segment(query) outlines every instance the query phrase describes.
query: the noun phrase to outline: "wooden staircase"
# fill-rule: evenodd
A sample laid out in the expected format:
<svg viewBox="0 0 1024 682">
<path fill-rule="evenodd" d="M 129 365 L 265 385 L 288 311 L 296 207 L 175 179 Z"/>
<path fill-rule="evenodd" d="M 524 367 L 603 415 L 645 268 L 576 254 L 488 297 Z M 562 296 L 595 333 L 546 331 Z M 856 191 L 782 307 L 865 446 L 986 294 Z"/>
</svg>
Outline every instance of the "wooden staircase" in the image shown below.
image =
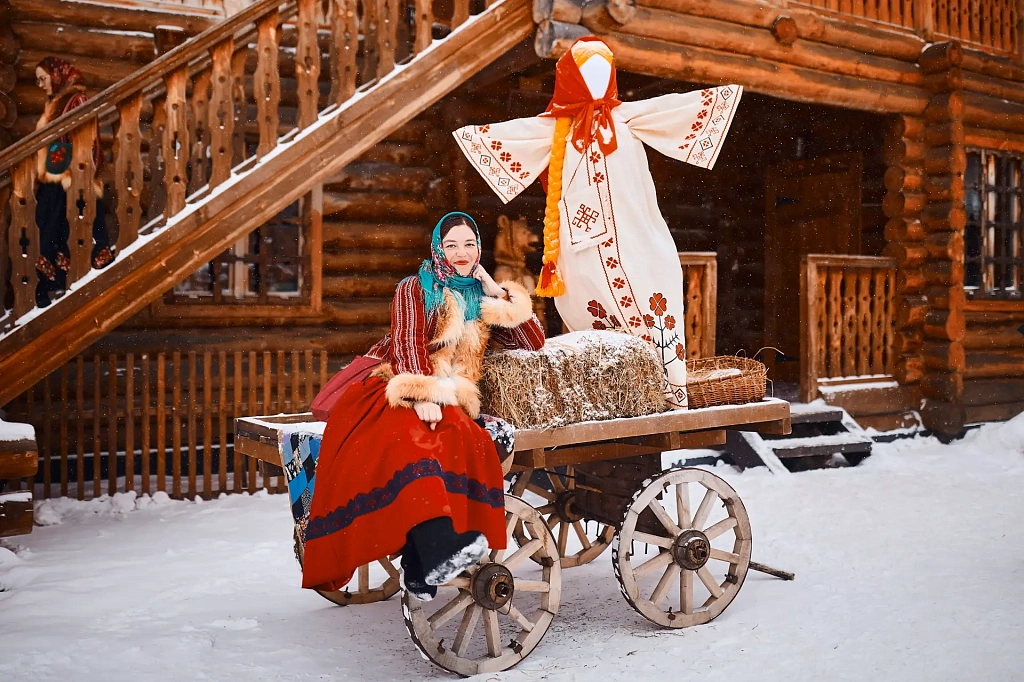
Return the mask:
<svg viewBox="0 0 1024 682">
<path fill-rule="evenodd" d="M 791 433 L 783 436 L 763 435 L 752 432 L 728 432 L 725 450 L 732 463 L 745 468 L 765 464 L 776 473 L 786 473 L 777 467 L 792 471 L 800 471 L 828 466 L 835 455 L 841 455 L 849 465 L 856 465 L 871 454 L 873 440 L 843 409 L 815 404 L 791 403 Z"/>
<path fill-rule="evenodd" d="M 381 324 L 382 302 L 393 290 L 395 271 L 409 272 L 421 235 L 404 227 L 399 205 L 394 225 L 358 227 L 359 178 L 381 171 L 371 165 L 338 173 L 384 138 L 528 36 L 534 28 L 529 0 L 498 0 L 473 16 L 469 0 L 455 0 L 451 17 L 433 17 L 431 0 L 415 0 L 415 12 L 402 13 L 396 0 L 262 0 L 174 50 L 0 154 L 0 264 L 10 258 L 13 307 L 0 322 L 0 405 L 4 404 L 182 280 L 240 238 L 324 182 L 325 300 L 338 317 L 365 315 Z M 64 135 L 74 145 L 69 206 L 71 266 L 66 294 L 45 309 L 34 308 L 38 231 L 34 225 L 36 153 Z M 105 168 L 112 176 L 106 200 L 116 202 L 118 259 L 103 270 L 90 270 L 91 226 L 96 207 L 91 188 L 96 172 L 89 154 L 97 135 L 113 135 L 113 160 Z M 374 250 L 378 239 L 392 240 L 380 253 L 380 274 L 354 271 L 349 248 Z M 415 181 L 415 174 L 397 173 L 394 182 Z M 0 301 L 8 294 L 2 288 L 8 274 L 0 271 Z M 258 138 L 258 145 L 246 145 L 246 131 Z M 336 213 L 349 217 L 343 225 L 331 220 Z M 293 94 L 282 75 L 294 77 Z M 393 243 L 408 244 L 408 251 L 394 250 Z"/>
</svg>

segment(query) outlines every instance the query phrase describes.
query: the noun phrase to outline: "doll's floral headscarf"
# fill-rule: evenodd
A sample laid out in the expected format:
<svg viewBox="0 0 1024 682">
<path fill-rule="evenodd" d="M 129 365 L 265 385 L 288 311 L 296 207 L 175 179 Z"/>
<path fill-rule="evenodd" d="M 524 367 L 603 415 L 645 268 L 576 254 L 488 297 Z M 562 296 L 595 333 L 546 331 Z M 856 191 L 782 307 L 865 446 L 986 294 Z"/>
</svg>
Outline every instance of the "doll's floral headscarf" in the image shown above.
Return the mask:
<svg viewBox="0 0 1024 682">
<path fill-rule="evenodd" d="M 36 66 L 42 68 L 51 76 L 52 93 L 51 98 L 58 96 L 61 91 L 66 87 L 72 85 L 79 85 L 83 83 L 83 78 L 81 73 L 67 61 L 53 56 L 44 57 Z"/>
<path fill-rule="evenodd" d="M 478 251 L 478 258 L 471 273 L 479 266 L 480 235 L 476 223 L 469 215 L 459 212 L 453 212 L 446 215 L 438 222 L 433 230 L 431 248 L 431 258 L 423 262 L 418 275 L 424 292 L 426 308 L 428 312 L 436 311 L 444 302 L 444 289 L 453 292 L 463 305 L 464 318 L 468 321 L 477 319 L 480 315 L 480 304 L 483 293 L 481 282 L 472 276 L 466 277 L 460 276 L 453 265 L 447 260 L 442 243 L 442 228 L 450 218 L 459 217 L 472 228 L 476 236 Z"/>
</svg>

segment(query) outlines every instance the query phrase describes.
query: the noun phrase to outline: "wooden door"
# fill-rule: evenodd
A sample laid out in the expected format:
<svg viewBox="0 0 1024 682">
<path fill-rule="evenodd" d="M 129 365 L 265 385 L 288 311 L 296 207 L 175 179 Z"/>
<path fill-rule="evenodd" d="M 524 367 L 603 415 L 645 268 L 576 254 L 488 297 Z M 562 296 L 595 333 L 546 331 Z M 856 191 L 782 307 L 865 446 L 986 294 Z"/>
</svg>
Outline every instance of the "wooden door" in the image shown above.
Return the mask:
<svg viewBox="0 0 1024 682">
<path fill-rule="evenodd" d="M 777 348 L 785 354 L 765 353 L 773 381 L 795 382 L 799 380 L 799 308 L 801 258 L 808 253 L 833 254 L 860 254 L 862 163 L 861 153 L 856 152 L 834 156 L 769 165 L 766 178 L 764 346 Z"/>
</svg>

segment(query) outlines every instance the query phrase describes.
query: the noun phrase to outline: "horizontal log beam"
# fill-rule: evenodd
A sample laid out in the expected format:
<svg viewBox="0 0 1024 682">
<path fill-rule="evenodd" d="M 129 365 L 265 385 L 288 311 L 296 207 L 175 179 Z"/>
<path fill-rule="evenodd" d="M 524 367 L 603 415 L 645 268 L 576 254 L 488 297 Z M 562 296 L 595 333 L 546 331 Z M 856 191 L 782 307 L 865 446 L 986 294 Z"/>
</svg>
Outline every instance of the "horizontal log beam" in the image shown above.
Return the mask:
<svg viewBox="0 0 1024 682">
<path fill-rule="evenodd" d="M 928 90 L 911 86 L 885 83 L 782 64 L 774 64 L 756 58 L 707 49 L 642 38 L 621 33 L 601 33 L 601 37 L 614 52 L 618 68 L 648 75 L 697 83 L 737 83 L 754 91 L 791 100 L 815 103 L 826 101 L 833 105 L 868 111 L 922 115 L 930 97 Z M 566 51 L 574 39 L 588 33 L 581 26 L 549 22 L 541 26 L 537 36 L 538 53 L 544 58 L 556 58 Z"/>
<path fill-rule="evenodd" d="M 120 7 L 96 2 L 78 2 L 74 0 L 10 0 L 13 22 L 26 21 L 48 22 L 59 16 L 61 21 L 78 26 L 129 31 L 151 32 L 155 26 L 177 26 L 190 35 L 198 34 L 224 18 L 208 11 L 180 6 L 170 9 Z"/>
<path fill-rule="evenodd" d="M 48 22 L 22 22 L 14 24 L 13 28 L 24 49 L 45 51 L 49 53 L 64 53 L 82 56 L 147 63 L 156 57 L 156 47 L 152 36 L 136 31 L 122 31 L 83 27 L 70 24 L 60 24 Z"/>
<path fill-rule="evenodd" d="M 761 28 L 724 21 L 685 15 L 660 9 L 637 8 L 627 23 L 620 25 L 608 14 L 609 7 L 598 4 L 590 4 L 583 13 L 583 24 L 597 33 L 614 32 L 678 44 L 710 49 L 833 73 L 886 82 L 923 86 L 923 78 L 915 65 L 900 60 L 869 55 L 850 49 L 800 40 L 791 46 L 780 44 L 769 27 Z"/>
</svg>

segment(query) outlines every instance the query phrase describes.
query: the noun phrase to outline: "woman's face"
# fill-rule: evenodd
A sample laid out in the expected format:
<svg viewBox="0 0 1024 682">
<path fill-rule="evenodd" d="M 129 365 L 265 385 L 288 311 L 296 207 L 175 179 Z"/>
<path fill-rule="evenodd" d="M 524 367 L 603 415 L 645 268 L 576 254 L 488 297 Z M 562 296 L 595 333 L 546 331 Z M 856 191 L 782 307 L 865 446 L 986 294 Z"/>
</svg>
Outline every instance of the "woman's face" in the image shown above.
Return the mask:
<svg viewBox="0 0 1024 682">
<path fill-rule="evenodd" d="M 479 260 L 479 250 L 475 233 L 470 227 L 464 224 L 459 224 L 452 228 L 442 240 L 442 246 L 444 254 L 460 276 L 468 277 Z"/>
<path fill-rule="evenodd" d="M 37 67 L 35 73 L 37 86 L 44 90 L 48 96 L 52 96 L 53 92 L 52 87 L 52 80 L 50 74 L 45 71 L 42 67 Z"/>
</svg>

